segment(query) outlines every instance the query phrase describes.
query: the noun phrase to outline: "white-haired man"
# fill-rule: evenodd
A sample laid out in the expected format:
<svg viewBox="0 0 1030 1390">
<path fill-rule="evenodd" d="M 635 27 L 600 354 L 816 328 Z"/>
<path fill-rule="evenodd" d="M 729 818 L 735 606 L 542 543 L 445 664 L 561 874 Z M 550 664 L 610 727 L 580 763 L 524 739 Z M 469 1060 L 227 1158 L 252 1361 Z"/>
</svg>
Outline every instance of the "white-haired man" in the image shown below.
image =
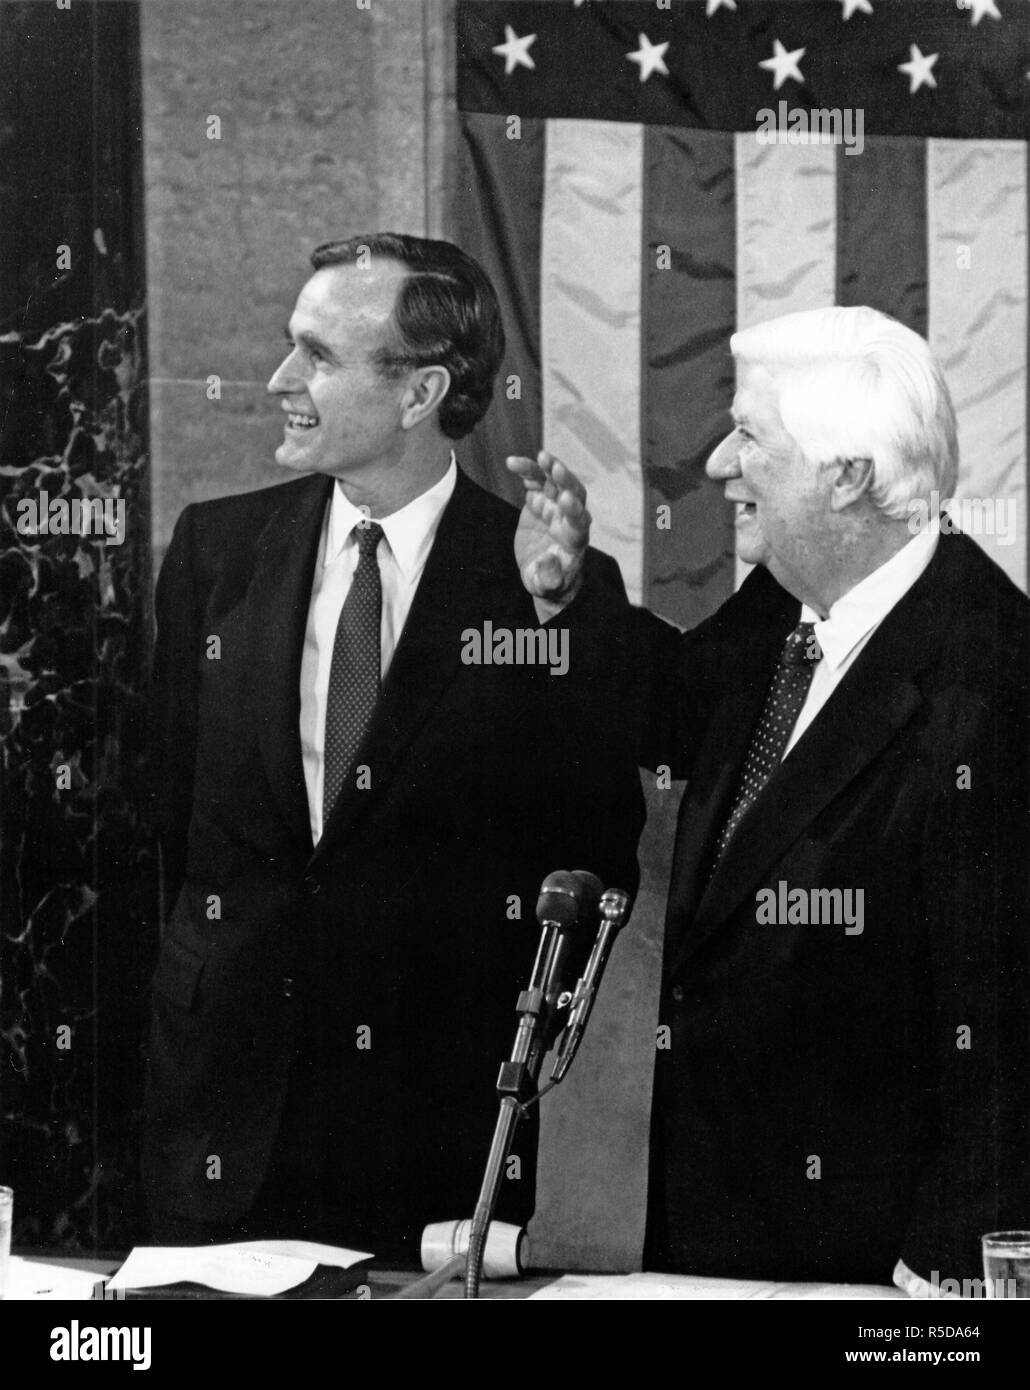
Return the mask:
<svg viewBox="0 0 1030 1390">
<path fill-rule="evenodd" d="M 735 335 L 734 429 L 706 464 L 736 507 L 736 554 L 756 566 L 736 595 L 695 631 L 683 634 L 582 577 L 580 558 L 590 524 L 581 483 L 550 455 L 508 461 L 528 488 L 523 527 L 538 526 L 541 539 L 523 581 L 579 632 L 597 630 L 597 667 L 608 697 L 623 700 L 643 764 L 686 778 L 669 896 L 660 1020 L 670 1031 L 657 1057 L 646 1261 L 650 1267 L 727 1276 L 896 1283 L 910 1290 L 980 1275 L 979 1236 L 990 1229 L 1030 1225 L 1027 1185 L 1028 947 L 1027 759 L 1030 603 L 968 536 L 909 526 L 934 491 L 950 497 L 958 465 L 954 413 L 940 370 L 920 336 L 870 308 L 839 308 L 794 314 Z"/>
</svg>

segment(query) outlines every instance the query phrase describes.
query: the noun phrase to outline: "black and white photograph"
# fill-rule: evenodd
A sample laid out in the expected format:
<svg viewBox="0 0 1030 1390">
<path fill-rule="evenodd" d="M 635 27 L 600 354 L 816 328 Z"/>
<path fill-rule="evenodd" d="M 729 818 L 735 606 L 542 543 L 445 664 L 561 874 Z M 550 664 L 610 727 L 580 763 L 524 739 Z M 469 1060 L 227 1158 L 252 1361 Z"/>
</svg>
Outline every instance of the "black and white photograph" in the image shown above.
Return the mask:
<svg viewBox="0 0 1030 1390">
<path fill-rule="evenodd" d="M 104 1361 L 148 1371 L 217 1365 L 195 1347 L 200 1304 L 235 1301 L 255 1370 L 277 1318 L 297 1350 L 335 1347 L 340 1330 L 323 1305 L 343 1301 L 683 1301 L 700 1356 L 760 1367 L 788 1328 L 791 1366 L 968 1362 L 1000 1368 L 1019 1344 L 1001 1302 L 1030 1298 L 1030 616 L 1027 531 L 1030 313 L 1030 3 L 1026 0 L 0 0 L 0 1290 L 2 1339 L 35 1366 Z"/>
</svg>

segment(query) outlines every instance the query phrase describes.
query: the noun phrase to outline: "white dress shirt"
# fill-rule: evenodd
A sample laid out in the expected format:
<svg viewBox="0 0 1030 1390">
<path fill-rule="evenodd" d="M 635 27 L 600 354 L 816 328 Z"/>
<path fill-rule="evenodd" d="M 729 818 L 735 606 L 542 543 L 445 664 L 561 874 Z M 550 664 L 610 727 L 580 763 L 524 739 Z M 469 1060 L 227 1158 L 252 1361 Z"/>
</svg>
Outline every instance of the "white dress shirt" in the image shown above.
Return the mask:
<svg viewBox="0 0 1030 1390">
<path fill-rule="evenodd" d="M 801 621 L 812 622 L 822 656 L 815 664 L 811 684 L 784 753 L 786 757 L 819 713 L 882 621 L 927 568 L 937 547 L 940 528 L 931 526 L 917 534 L 889 559 L 837 600 L 831 607 L 825 620 L 820 620 L 817 613 L 806 605 L 802 606 Z"/>
<path fill-rule="evenodd" d="M 300 738 L 313 844 L 321 838 L 324 767 L 324 737 L 330 669 L 338 620 L 357 566 L 358 548 L 353 528 L 368 515 L 349 501 L 337 479 L 325 516 L 312 585 L 300 673 Z M 380 525 L 385 533 L 377 551 L 382 590 L 381 639 L 381 675 L 385 677 L 402 632 L 444 510 L 452 496 L 458 476 L 453 452 L 448 470 L 435 485 L 390 516 L 369 518 Z"/>
</svg>

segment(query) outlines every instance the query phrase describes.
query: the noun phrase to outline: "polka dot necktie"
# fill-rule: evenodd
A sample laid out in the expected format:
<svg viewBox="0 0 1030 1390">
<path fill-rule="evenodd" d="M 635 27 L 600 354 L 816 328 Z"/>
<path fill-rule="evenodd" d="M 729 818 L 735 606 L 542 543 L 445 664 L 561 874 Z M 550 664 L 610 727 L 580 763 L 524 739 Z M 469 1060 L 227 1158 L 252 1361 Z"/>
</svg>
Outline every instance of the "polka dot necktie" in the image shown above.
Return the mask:
<svg viewBox="0 0 1030 1390">
<path fill-rule="evenodd" d="M 380 639 L 382 594 L 377 549 L 384 532 L 377 523 L 359 524 L 354 528 L 360 557 L 337 624 L 329 680 L 324 743 L 323 825 L 327 822 L 346 778 L 352 771 L 362 741 L 370 725 L 380 687 L 381 648 Z"/>
<path fill-rule="evenodd" d="M 731 811 L 716 844 L 712 865 L 713 872 L 744 815 L 754 803 L 780 763 L 811 684 L 815 664 L 821 657 L 812 622 L 802 622 L 790 633 L 780 654 L 778 666 L 752 737 Z"/>
</svg>

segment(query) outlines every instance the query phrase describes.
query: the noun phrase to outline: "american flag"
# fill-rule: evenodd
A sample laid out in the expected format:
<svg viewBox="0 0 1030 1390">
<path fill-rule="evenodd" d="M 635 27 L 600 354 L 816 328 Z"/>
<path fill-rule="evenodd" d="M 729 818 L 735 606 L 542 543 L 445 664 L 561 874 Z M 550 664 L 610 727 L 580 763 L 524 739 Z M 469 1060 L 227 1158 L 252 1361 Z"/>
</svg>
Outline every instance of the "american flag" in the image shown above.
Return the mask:
<svg viewBox="0 0 1030 1390">
<path fill-rule="evenodd" d="M 727 341 L 734 329 L 796 309 L 865 303 L 891 314 L 926 336 L 945 369 L 960 418 L 961 498 L 1006 499 L 1017 533 L 976 536 L 1017 583 L 1026 587 L 1027 343 L 1028 339 L 1027 138 L 1030 133 L 1030 0 L 635 0 L 613 4 L 599 0 L 466 0 L 458 6 L 458 94 L 461 130 L 455 237 L 483 261 L 502 291 L 510 344 L 505 397 L 475 441 L 475 466 L 485 480 L 504 491 L 503 456 L 547 446 L 583 474 L 592 493 L 596 542 L 619 558 L 630 593 L 682 625 L 699 621 L 733 590 L 731 521 L 719 490 L 703 476 L 704 459 L 725 430 L 734 381 Z M 787 143 L 820 113 L 840 113 L 840 143 Z M 772 118 L 782 135 L 762 139 Z"/>
</svg>

